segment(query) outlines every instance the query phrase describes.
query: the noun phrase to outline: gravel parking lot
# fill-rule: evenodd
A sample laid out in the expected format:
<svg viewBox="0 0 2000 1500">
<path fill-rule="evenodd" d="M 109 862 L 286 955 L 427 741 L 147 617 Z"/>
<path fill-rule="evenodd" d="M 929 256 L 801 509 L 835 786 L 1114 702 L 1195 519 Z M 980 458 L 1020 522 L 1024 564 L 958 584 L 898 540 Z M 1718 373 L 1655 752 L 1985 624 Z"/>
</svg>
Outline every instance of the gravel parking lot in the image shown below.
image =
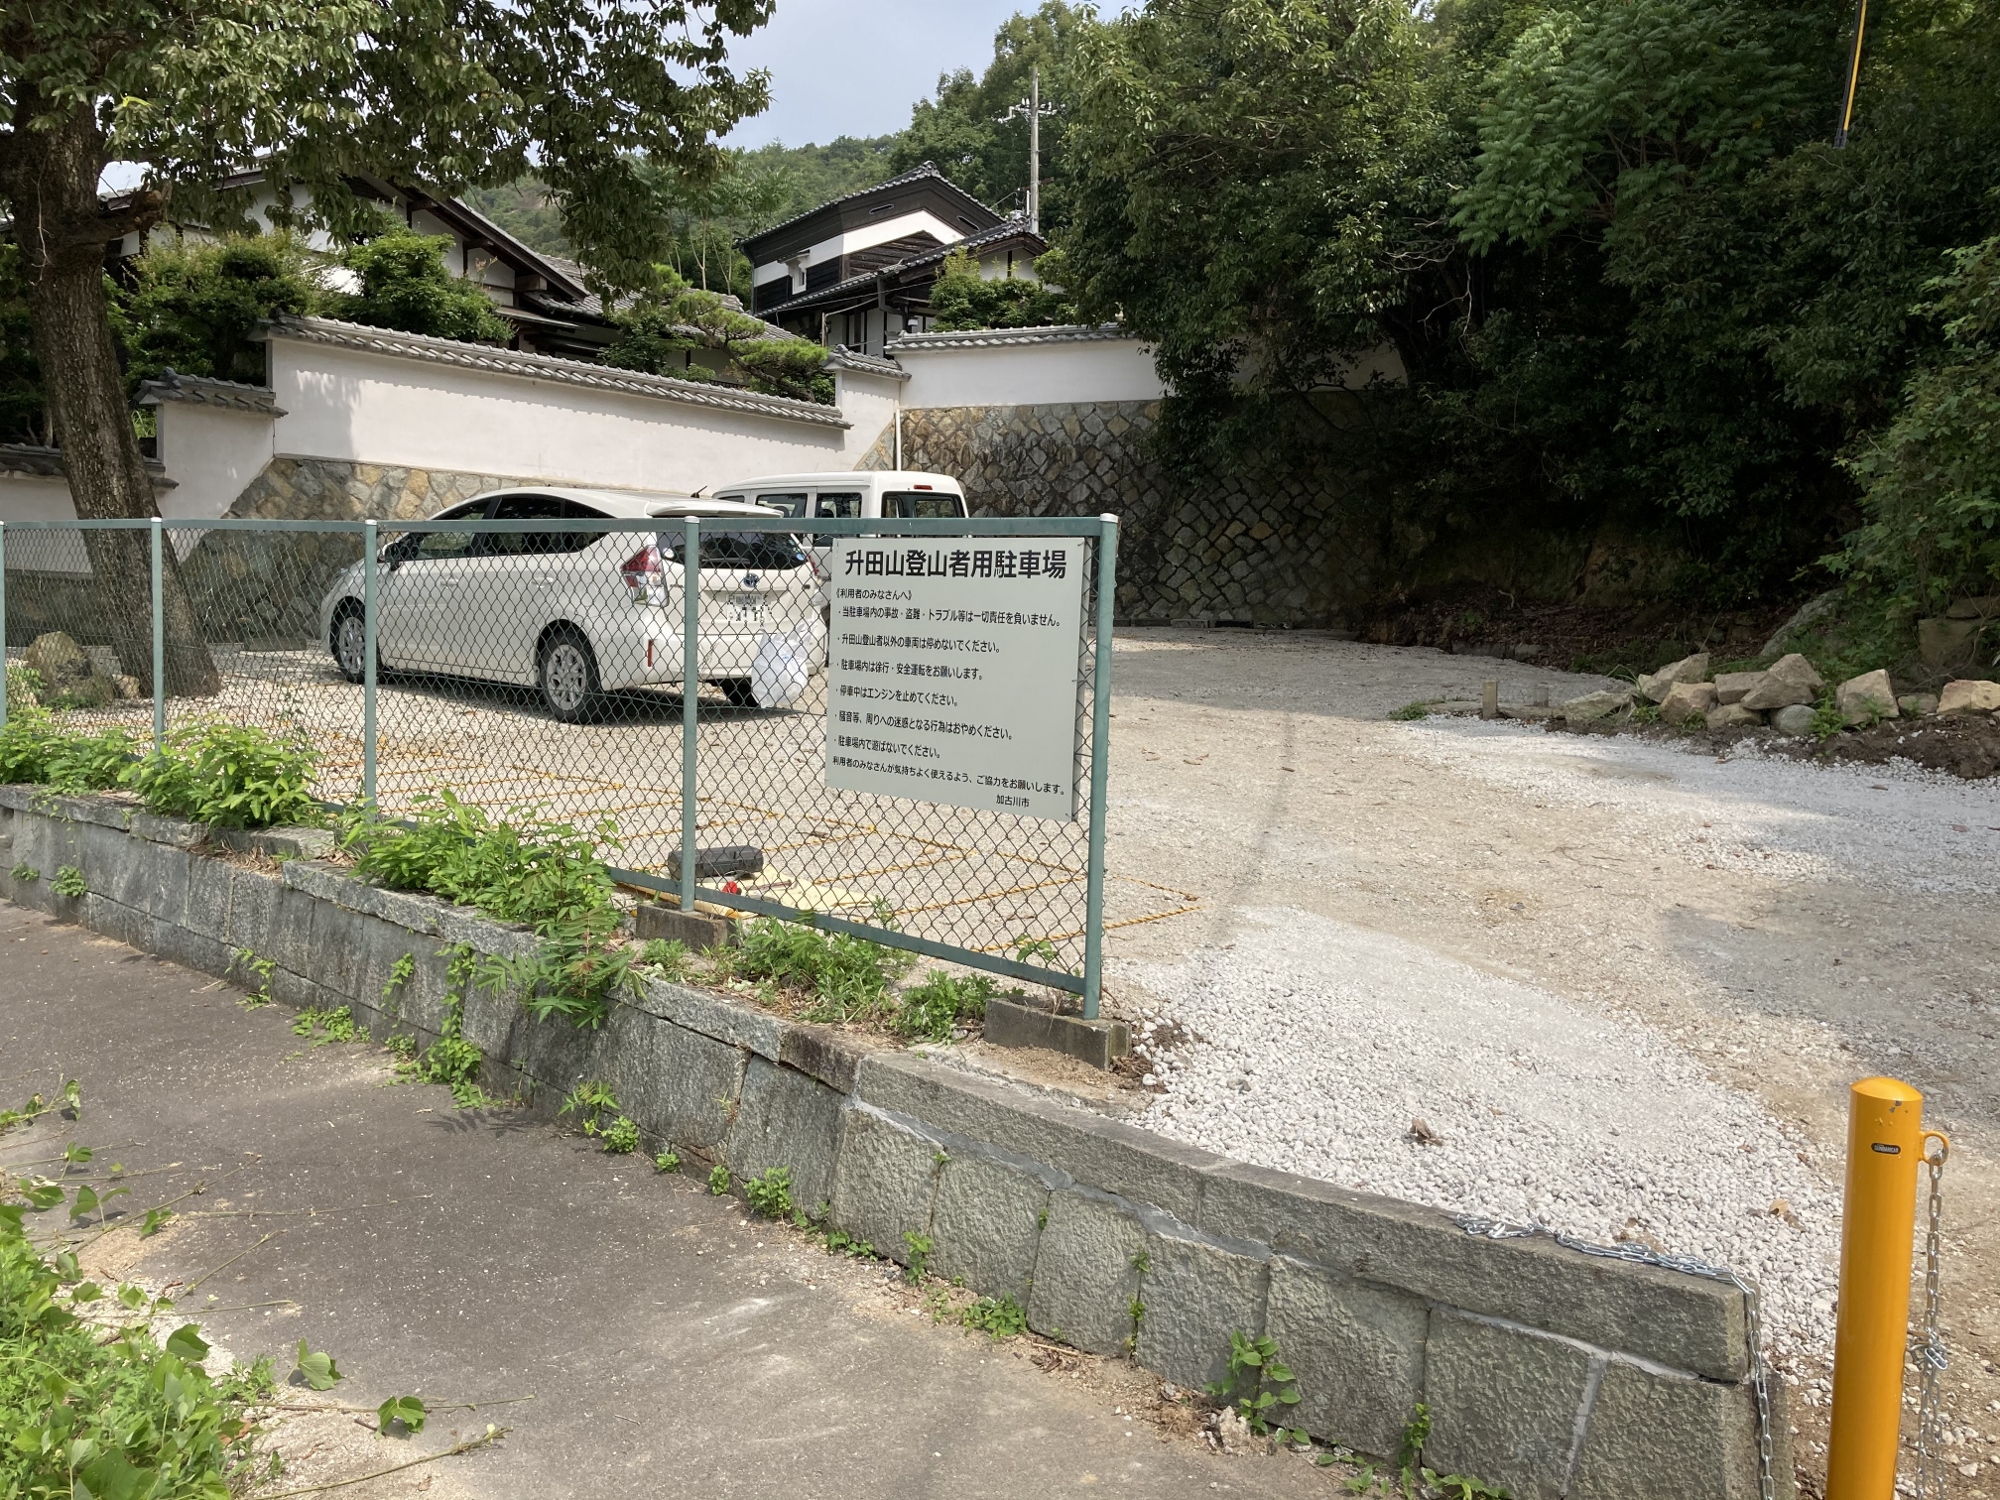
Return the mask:
<svg viewBox="0 0 2000 1500">
<path fill-rule="evenodd" d="M 1947 1181 L 1947 1299 L 1957 1404 L 1997 1428 L 1991 1363 L 2000 1349 L 1992 1158 L 2000 1107 L 2000 974 L 1991 911 L 2000 876 L 2000 788 L 1897 767 L 1825 767 L 1752 753 L 1694 754 L 1663 744 L 1469 720 L 1387 721 L 1387 712 L 1416 699 L 1476 697 L 1481 678 L 1498 677 L 1510 702 L 1549 682 L 1559 698 L 1602 684 L 1520 664 L 1296 636 L 1134 630 L 1119 639 L 1112 863 L 1128 876 L 1172 881 L 1201 896 L 1197 913 L 1121 929 L 1111 938 L 1115 1006 L 1146 1024 L 1178 1023 L 1196 1034 L 1158 1066 L 1143 1117 L 1163 1131 L 1256 1160 L 1472 1214 L 1540 1222 L 1601 1242 L 1617 1238 L 1722 1262 L 1759 1277 L 1771 1305 L 1773 1350 L 1810 1380 L 1830 1351 L 1847 1084 L 1877 1071 L 1908 1078 L 1956 1143 Z"/>
</svg>

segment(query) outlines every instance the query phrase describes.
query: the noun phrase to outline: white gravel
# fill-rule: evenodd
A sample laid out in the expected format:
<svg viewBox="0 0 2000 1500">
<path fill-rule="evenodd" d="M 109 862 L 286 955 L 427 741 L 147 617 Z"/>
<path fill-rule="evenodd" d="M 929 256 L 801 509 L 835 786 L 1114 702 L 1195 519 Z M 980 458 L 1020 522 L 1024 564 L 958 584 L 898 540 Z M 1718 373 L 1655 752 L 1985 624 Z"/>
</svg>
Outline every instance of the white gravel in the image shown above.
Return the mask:
<svg viewBox="0 0 2000 1500">
<path fill-rule="evenodd" d="M 1165 1003 L 1152 1019 L 1180 1021 L 1202 1039 L 1162 1066 L 1166 1086 L 1139 1121 L 1165 1134 L 1251 1162 L 1451 1211 L 1543 1225 L 1603 1244 L 1624 1237 L 1733 1268 L 1759 1281 L 1768 1307 L 1767 1342 L 1773 1350 L 1825 1357 L 1830 1351 L 1838 1250 L 1838 1194 L 1804 1163 L 1800 1140 L 1752 1099 L 1710 1079 L 1687 1054 L 1643 1025 L 1597 1017 L 1537 988 L 1487 974 L 1412 943 L 1293 909 L 1243 911 L 1256 936 L 1170 964 L 1126 961 L 1115 967 Z M 1424 1146 L 1406 1138 L 1419 1116 L 1443 1142 Z"/>
<path fill-rule="evenodd" d="M 1810 763 L 1761 754 L 1753 742 L 1724 758 L 1626 737 L 1557 735 L 1506 722 L 1435 718 L 1410 726 L 1409 747 L 1414 759 L 1520 792 L 1528 801 L 1607 808 L 1619 818 L 1622 832 L 1653 851 L 1779 879 L 1820 880 L 1846 875 L 1918 893 L 2000 895 L 2000 783 L 1967 781 L 1900 761 L 1884 766 Z"/>
</svg>

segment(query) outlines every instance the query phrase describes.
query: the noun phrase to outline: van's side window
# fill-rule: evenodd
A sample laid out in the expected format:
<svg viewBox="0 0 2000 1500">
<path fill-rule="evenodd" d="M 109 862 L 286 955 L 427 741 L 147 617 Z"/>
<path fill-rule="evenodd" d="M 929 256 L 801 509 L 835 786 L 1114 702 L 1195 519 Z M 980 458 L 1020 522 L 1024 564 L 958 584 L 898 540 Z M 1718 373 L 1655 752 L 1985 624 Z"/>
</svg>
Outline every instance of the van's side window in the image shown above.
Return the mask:
<svg viewBox="0 0 2000 1500">
<path fill-rule="evenodd" d="M 858 519 L 862 514 L 862 495 L 857 492 L 820 492 L 816 498 L 813 515 L 823 518 Z"/>
<path fill-rule="evenodd" d="M 785 516 L 796 518 L 805 516 L 808 496 L 805 492 L 759 494 L 756 498 L 757 504 L 772 509 Z"/>
<path fill-rule="evenodd" d="M 883 496 L 883 515 L 888 518 L 901 519 L 957 518 L 966 514 L 961 497 L 935 492 L 892 492 Z"/>
</svg>

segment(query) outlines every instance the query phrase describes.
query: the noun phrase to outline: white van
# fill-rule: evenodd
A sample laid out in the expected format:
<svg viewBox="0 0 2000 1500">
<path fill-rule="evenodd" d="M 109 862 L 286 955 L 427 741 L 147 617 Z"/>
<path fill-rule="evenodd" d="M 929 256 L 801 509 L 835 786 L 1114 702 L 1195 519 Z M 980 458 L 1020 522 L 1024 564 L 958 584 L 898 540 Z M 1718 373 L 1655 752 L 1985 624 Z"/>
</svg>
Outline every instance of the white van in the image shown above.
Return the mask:
<svg viewBox="0 0 2000 1500">
<path fill-rule="evenodd" d="M 848 471 L 842 472 L 769 476 L 711 488 L 707 493 L 716 500 L 752 505 L 796 518 L 891 519 L 959 518 L 969 514 L 959 481 L 942 474 L 907 471 Z"/>
</svg>

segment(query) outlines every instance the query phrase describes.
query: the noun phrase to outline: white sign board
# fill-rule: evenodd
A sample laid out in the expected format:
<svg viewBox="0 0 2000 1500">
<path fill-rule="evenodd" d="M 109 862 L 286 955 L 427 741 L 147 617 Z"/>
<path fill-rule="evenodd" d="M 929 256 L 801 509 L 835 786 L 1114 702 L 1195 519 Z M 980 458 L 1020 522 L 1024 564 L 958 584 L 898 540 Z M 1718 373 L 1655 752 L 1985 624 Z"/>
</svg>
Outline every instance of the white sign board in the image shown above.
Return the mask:
<svg viewBox="0 0 2000 1500">
<path fill-rule="evenodd" d="M 1077 713 L 1086 543 L 1080 539 L 998 537 L 925 539 L 840 538 L 831 551 L 831 608 L 826 735 L 826 782 L 831 787 L 1034 817 L 1073 820 L 1078 816 Z"/>
</svg>

